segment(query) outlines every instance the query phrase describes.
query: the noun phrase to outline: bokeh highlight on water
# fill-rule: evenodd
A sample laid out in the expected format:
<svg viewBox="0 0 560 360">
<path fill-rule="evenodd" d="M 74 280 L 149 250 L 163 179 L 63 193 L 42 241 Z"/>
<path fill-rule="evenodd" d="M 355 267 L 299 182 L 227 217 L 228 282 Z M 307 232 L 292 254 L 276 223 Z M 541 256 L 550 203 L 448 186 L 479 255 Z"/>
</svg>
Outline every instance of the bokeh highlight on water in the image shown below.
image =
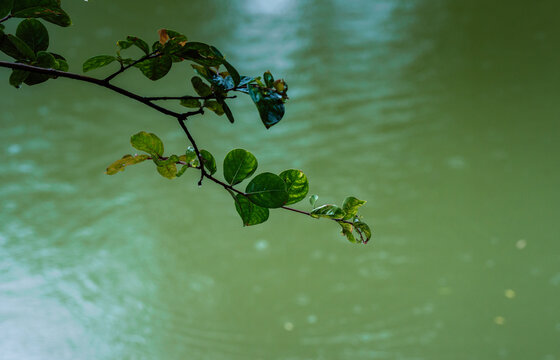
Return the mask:
<svg viewBox="0 0 560 360">
<path fill-rule="evenodd" d="M 66 56 L 74 73 L 88 57 L 113 51 L 115 41 L 129 34 L 155 40 L 157 29 L 164 27 L 184 32 L 191 39 L 215 44 L 243 74 L 255 75 L 269 69 L 287 80 L 291 98 L 284 121 L 268 131 L 261 125 L 255 108 L 246 97 L 231 103 L 238 122 L 233 126 L 213 114 L 188 121 L 200 144 L 221 159 L 232 148 L 243 147 L 257 155 L 263 172 L 301 167 L 322 203 L 340 202 L 349 194 L 369 201 L 362 211 L 374 228 L 374 238 L 368 247 L 348 244 L 333 224 L 275 210 L 263 226 L 243 229 L 228 194 L 209 182 L 198 189 L 194 173 L 172 182 L 158 176 L 147 163 L 110 178 L 102 172 L 111 161 L 131 151 L 128 136 L 143 129 L 161 135 L 170 151 L 180 152 L 187 143 L 174 121 L 100 88 L 63 79 L 16 91 L 7 84 L 8 71 L 1 69 L 0 200 L 0 359 L 468 359 L 560 359 L 560 291 L 559 199 L 558 93 L 560 54 L 557 2 L 415 1 L 261 1 L 93 1 L 64 3 L 75 24 L 70 29 L 50 27 L 52 48 Z M 143 94 L 165 94 L 186 92 L 191 73 L 181 66 L 162 82 L 152 83 L 135 74 L 126 74 L 117 82 Z"/>
</svg>

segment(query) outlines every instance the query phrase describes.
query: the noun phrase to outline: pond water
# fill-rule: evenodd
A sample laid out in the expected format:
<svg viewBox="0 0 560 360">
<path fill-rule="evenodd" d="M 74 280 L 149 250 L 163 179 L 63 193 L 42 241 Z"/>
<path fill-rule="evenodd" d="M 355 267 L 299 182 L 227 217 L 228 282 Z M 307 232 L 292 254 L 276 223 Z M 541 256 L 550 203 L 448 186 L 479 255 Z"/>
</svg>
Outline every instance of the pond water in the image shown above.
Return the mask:
<svg viewBox="0 0 560 360">
<path fill-rule="evenodd" d="M 188 120 L 198 144 L 221 160 L 232 148 L 245 147 L 258 157 L 261 171 L 279 172 L 287 168 L 301 168 L 310 180 L 310 193 L 319 194 L 319 203 L 339 203 L 349 194 L 369 201 L 361 211 L 375 232 L 368 246 L 349 244 L 334 223 L 276 210 L 266 224 L 244 229 L 228 194 L 208 181 L 199 189 L 195 172 L 172 182 L 157 175 L 148 163 L 110 177 L 102 174 L 109 163 L 132 150 L 127 139 L 140 129 L 157 133 L 170 151 L 182 152 L 186 140 L 174 120 L 102 88 L 63 79 L 17 90 L 7 85 L 8 71 L 2 68 L 0 140 L 0 359 L 39 359 L 353 359 L 485 359 L 560 360 L 560 195 L 559 96 L 560 70 L 558 2 L 366 0 L 132 1 L 64 1 L 75 25 L 67 29 L 50 27 L 52 49 L 67 56 L 72 71 L 80 72 L 82 62 L 92 55 L 113 53 L 115 41 L 131 34 L 155 41 L 160 28 L 176 29 L 194 40 L 215 44 L 243 74 L 257 75 L 268 69 L 288 82 L 291 96 L 283 122 L 266 131 L 251 101 L 242 95 L 232 103 L 236 125 L 212 114 Z M 185 94 L 192 74 L 184 64 L 155 84 L 135 73 L 126 73 L 115 82 L 145 95 Z M 309 210 L 306 201 L 297 208 Z"/>
</svg>

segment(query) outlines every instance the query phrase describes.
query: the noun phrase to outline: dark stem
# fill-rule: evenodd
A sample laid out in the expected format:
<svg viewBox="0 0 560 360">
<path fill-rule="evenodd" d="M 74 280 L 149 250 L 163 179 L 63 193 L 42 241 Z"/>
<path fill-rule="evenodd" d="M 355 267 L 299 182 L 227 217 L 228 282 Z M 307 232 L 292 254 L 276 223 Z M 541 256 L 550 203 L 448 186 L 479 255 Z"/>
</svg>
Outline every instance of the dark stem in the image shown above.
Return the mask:
<svg viewBox="0 0 560 360">
<path fill-rule="evenodd" d="M 121 68 L 116 72 L 110 75 L 106 78 L 103 81 L 108 82 L 114 78 L 118 75 L 137 64 L 141 62 L 152 58 L 157 57 L 158 56 L 153 56 L 158 52 L 156 51 L 153 52 L 141 58 L 126 66 L 122 66 L 122 64 L 121 63 Z"/>
<path fill-rule="evenodd" d="M 188 117 L 197 114 L 203 114 L 204 112 L 202 108 L 197 111 L 188 113 L 177 116 L 177 119 L 181 128 L 182 128 L 189 140 L 193 147 L 199 161 L 201 174 L 198 183 L 201 187 L 203 178 L 209 176 L 206 172 L 204 166 L 204 161 L 197 145 L 195 141 L 190 132 L 186 126 L 184 122 Z"/>
<path fill-rule="evenodd" d="M 4 22 L 9 19 L 13 17 L 11 16 L 13 15 L 9 14 L 8 15 L 1 19 L 0 18 L 0 23 Z"/>
<path fill-rule="evenodd" d="M 103 87 L 140 102 L 166 115 L 172 116 L 176 118 L 184 115 L 170 110 L 153 103 L 141 96 L 119 87 L 111 84 L 103 80 L 90 77 L 78 74 L 51 69 L 38 67 L 25 64 L 0 61 L 0 67 L 22 70 L 58 77 L 68 78 L 94 84 Z"/>
<path fill-rule="evenodd" d="M 188 99 L 205 100 L 215 98 L 215 95 L 211 94 L 213 95 L 203 96 L 170 96 L 150 97 L 145 97 L 146 100 L 154 101 L 163 100 L 181 100 Z M 224 97 L 229 99 L 233 98 L 235 98 L 238 96 L 232 96 L 228 97 Z"/>
</svg>

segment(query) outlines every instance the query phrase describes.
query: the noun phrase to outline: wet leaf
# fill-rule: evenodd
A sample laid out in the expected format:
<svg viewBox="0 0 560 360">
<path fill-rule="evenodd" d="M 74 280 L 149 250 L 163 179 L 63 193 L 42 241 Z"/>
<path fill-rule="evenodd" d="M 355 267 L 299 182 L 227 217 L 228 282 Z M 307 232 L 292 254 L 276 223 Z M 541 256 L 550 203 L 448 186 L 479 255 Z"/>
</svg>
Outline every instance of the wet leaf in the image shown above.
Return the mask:
<svg viewBox="0 0 560 360">
<path fill-rule="evenodd" d="M 141 50 L 147 55 L 149 55 L 150 51 L 149 45 L 143 40 L 137 37 L 133 36 L 127 36 L 127 41 L 131 43 L 131 45 L 133 45 L 137 47 Z"/>
<path fill-rule="evenodd" d="M 367 202 L 366 201 L 357 199 L 357 198 L 350 196 L 345 199 L 343 203 L 343 207 L 342 207 L 346 214 L 344 218 L 345 220 L 352 219 L 357 214 L 359 207 L 360 207 Z"/>
<path fill-rule="evenodd" d="M 143 151 L 155 157 L 156 156 L 158 157 L 163 155 L 164 151 L 164 146 L 162 142 L 154 133 L 149 133 L 142 131 L 131 137 L 131 145 L 138 150 Z"/>
<path fill-rule="evenodd" d="M 289 169 L 291 170 L 286 170 L 279 174 L 279 176 L 286 184 L 286 188 L 288 195 L 288 200 L 285 205 L 293 204 L 298 202 L 302 200 L 306 197 L 309 188 L 308 181 L 306 175 L 302 171 L 294 169 Z"/>
<path fill-rule="evenodd" d="M 270 71 L 268 71 L 263 74 L 263 78 L 267 87 L 270 88 L 272 88 L 274 84 L 274 78 Z"/>
<path fill-rule="evenodd" d="M 155 58 L 148 59 L 141 62 L 135 65 L 145 76 L 151 80 L 155 81 L 160 79 L 168 73 L 171 68 L 172 64 L 172 58 L 168 55 L 163 55 Z"/>
<path fill-rule="evenodd" d="M 212 92 L 210 86 L 209 86 L 205 83 L 203 81 L 200 77 L 195 76 L 191 78 L 191 82 L 193 86 L 193 87 L 199 96 L 204 97 L 209 96 Z"/>
<path fill-rule="evenodd" d="M 315 208 L 315 205 L 318 199 L 318 195 L 314 195 L 316 194 L 310 196 L 309 201 L 312 207 Z"/>
<path fill-rule="evenodd" d="M 52 1 L 44 0 L 46 1 L 36 1 L 18 0 L 14 2 L 14 6 L 12 10 L 12 16 L 18 18 L 40 18 L 57 25 L 64 27 L 71 25 L 71 19 L 65 11 L 61 9 L 59 5 Z"/>
<path fill-rule="evenodd" d="M 342 228 L 342 233 L 350 242 L 355 243 L 357 242 L 352 232 L 353 232 L 354 228 L 351 224 L 340 222 L 339 223 Z"/>
<path fill-rule="evenodd" d="M 260 118 L 267 129 L 278 123 L 282 118 L 284 116 L 285 110 L 282 98 L 279 94 L 259 87 L 255 85 L 248 85 L 248 91 L 259 112 Z"/>
<path fill-rule="evenodd" d="M 311 216 L 315 217 L 316 218 L 322 217 L 334 219 L 339 219 L 343 218 L 345 214 L 343 210 L 339 207 L 335 205 L 331 205 L 327 204 L 314 209 L 311 212 Z"/>
<path fill-rule="evenodd" d="M 241 149 L 233 149 L 226 156 L 223 163 L 223 169 L 224 177 L 228 184 L 235 185 L 241 182 L 254 174 L 258 166 L 258 162 L 255 156 L 247 150 Z"/>
<path fill-rule="evenodd" d="M 283 206 L 287 201 L 289 196 L 286 190 L 286 184 L 278 175 L 266 172 L 260 174 L 253 178 L 246 188 L 246 192 L 250 201 L 257 205 L 268 208 L 277 208 Z"/>
<path fill-rule="evenodd" d="M 165 163 L 167 164 L 157 166 L 157 170 L 159 174 L 166 178 L 171 180 L 175 178 L 177 174 L 177 167 L 175 163 Z"/>
<path fill-rule="evenodd" d="M 54 68 L 56 64 L 56 60 L 53 55 L 47 52 L 43 51 L 39 51 L 37 54 L 37 59 L 33 64 L 39 67 L 48 68 Z M 33 72 L 25 79 L 24 83 L 30 86 L 38 84 L 46 81 L 51 77 L 45 74 L 33 73 Z"/>
<path fill-rule="evenodd" d="M 17 88 L 19 88 L 21 85 L 27 78 L 30 74 L 28 71 L 14 69 L 9 79 L 9 83 L 13 86 Z"/>
<path fill-rule="evenodd" d="M 36 56 L 32 49 L 22 40 L 15 36 L 11 34 L 7 34 L 0 38 L 0 50 L 9 56 L 14 58 L 18 60 L 35 60 Z"/>
<path fill-rule="evenodd" d="M 212 176 L 217 170 L 215 159 L 211 153 L 205 150 L 200 150 L 200 154 L 204 162 L 204 166 L 208 171 Z"/>
<path fill-rule="evenodd" d="M 220 116 L 224 114 L 224 110 L 223 108 L 217 101 L 213 100 L 205 100 L 204 102 L 204 106 L 215 113 Z"/>
<path fill-rule="evenodd" d="M 362 234 L 365 238 L 364 240 L 363 238 L 363 243 L 367 243 L 371 238 L 372 235 L 371 230 L 367 224 L 363 222 L 357 221 L 359 222 L 354 222 L 354 225 L 357 230 L 362 233 Z"/>
<path fill-rule="evenodd" d="M 179 160 L 184 162 L 193 166 L 198 166 L 198 164 L 196 165 L 194 165 L 194 161 L 197 160 L 197 155 L 192 146 L 189 146 L 186 151 L 185 155 L 181 155 L 179 158 Z"/>
<path fill-rule="evenodd" d="M 106 66 L 110 64 L 116 60 L 116 57 L 108 55 L 99 55 L 91 58 L 85 61 L 83 65 L 83 72 L 87 72 L 98 68 Z"/>
<path fill-rule="evenodd" d="M 11 9 L 12 9 L 13 3 L 14 0 L 0 0 L 0 18 L 3 18 L 10 13 Z"/>
<path fill-rule="evenodd" d="M 262 223 L 268 220 L 269 216 L 269 208 L 261 207 L 249 201 L 244 195 L 238 194 L 234 197 L 235 201 L 235 205 L 236 209 L 242 220 L 244 226 L 248 226 L 255 225 Z"/>
<path fill-rule="evenodd" d="M 190 108 L 200 108 L 201 106 L 201 102 L 197 99 L 181 99 L 180 102 L 181 105 Z"/>
<path fill-rule="evenodd" d="M 120 50 L 122 50 L 130 48 L 132 46 L 132 42 L 131 42 L 127 40 L 119 40 L 118 42 L 117 40 L 117 45 Z"/>
<path fill-rule="evenodd" d="M 113 175 L 125 170 L 126 166 L 137 164 L 144 161 L 148 159 L 149 155 L 133 155 L 127 154 L 120 159 L 114 162 L 108 166 L 105 173 L 109 175 Z"/>
<path fill-rule="evenodd" d="M 195 72 L 201 76 L 209 82 L 212 82 L 213 77 L 215 77 L 216 73 L 212 70 L 207 67 L 199 65 L 193 64 L 190 65 L 192 66 L 195 71 Z"/>
<path fill-rule="evenodd" d="M 234 84 L 235 87 L 239 85 L 241 81 L 241 78 L 238 72 L 237 71 L 229 62 L 225 61 L 223 63 L 226 68 L 228 72 L 231 76 L 233 80 Z"/>
<path fill-rule="evenodd" d="M 51 56 L 52 54 L 56 61 L 56 62 L 54 66 L 55 69 L 61 71 L 68 71 L 69 67 L 68 62 L 67 64 L 66 59 L 61 56 L 57 54 L 51 53 Z"/>
<path fill-rule="evenodd" d="M 35 19 L 28 19 L 21 21 L 17 28 L 16 32 L 16 36 L 22 40 L 36 53 L 39 51 L 43 51 L 47 49 L 49 45 L 49 37 L 48 32 L 45 26 L 39 21 Z"/>
</svg>

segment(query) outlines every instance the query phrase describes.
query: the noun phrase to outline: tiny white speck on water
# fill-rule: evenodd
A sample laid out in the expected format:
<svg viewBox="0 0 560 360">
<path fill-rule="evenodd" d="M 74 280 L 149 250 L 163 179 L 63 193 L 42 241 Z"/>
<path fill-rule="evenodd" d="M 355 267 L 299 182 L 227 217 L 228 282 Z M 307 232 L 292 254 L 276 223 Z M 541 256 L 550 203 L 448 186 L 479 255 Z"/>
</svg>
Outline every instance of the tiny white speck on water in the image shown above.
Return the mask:
<svg viewBox="0 0 560 360">
<path fill-rule="evenodd" d="M 50 111 L 50 109 L 46 106 L 40 106 L 37 111 L 39 115 L 44 116 L 48 115 Z"/>
<path fill-rule="evenodd" d="M 516 242 L 516 247 L 520 250 L 524 249 L 526 247 L 527 243 L 528 242 L 524 239 L 521 239 Z"/>
<path fill-rule="evenodd" d="M 287 331 L 292 331 L 294 328 L 294 324 L 291 322 L 285 322 L 284 325 L 284 329 Z"/>
<path fill-rule="evenodd" d="M 313 314 L 312 314 L 307 317 L 307 321 L 309 324 L 313 324 L 317 322 L 317 316 Z"/>
<path fill-rule="evenodd" d="M 496 316 L 494 319 L 494 323 L 498 325 L 504 325 L 505 323 L 505 318 L 501 316 Z"/>
<path fill-rule="evenodd" d="M 261 239 L 256 242 L 254 246 L 257 251 L 262 251 L 266 250 L 269 246 L 269 244 L 267 240 Z"/>
<path fill-rule="evenodd" d="M 515 291 L 511 289 L 506 289 L 504 293 L 505 297 L 509 299 L 513 299 L 516 295 Z"/>
<path fill-rule="evenodd" d="M 7 152 L 12 155 L 21 152 L 21 146 L 17 144 L 13 144 L 8 147 Z"/>
</svg>

